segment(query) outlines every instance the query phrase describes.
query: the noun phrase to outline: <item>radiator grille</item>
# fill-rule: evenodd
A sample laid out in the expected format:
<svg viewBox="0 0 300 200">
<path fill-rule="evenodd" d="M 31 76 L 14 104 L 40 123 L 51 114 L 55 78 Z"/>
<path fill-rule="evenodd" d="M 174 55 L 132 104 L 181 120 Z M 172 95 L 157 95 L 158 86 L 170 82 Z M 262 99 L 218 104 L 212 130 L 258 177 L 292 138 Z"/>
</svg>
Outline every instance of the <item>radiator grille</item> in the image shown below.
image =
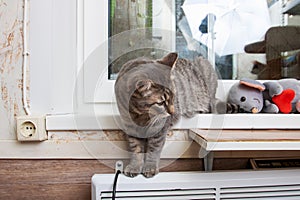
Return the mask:
<svg viewBox="0 0 300 200">
<path fill-rule="evenodd" d="M 221 188 L 220 191 L 220 199 L 224 200 L 229 199 L 268 199 L 266 198 L 272 199 L 276 198 L 285 200 L 286 199 L 300 199 L 300 185 L 276 185 L 272 186 L 250 187 L 237 187 Z"/>
<path fill-rule="evenodd" d="M 192 199 L 211 200 L 215 200 L 216 198 L 216 192 L 214 188 L 210 188 L 212 189 L 188 189 L 184 190 L 180 189 L 170 190 L 158 190 L 136 191 L 135 190 L 129 191 L 118 191 L 116 197 L 116 199 L 129 200 L 139 199 L 140 200 L 142 196 L 142 199 L 161 200 L 187 200 Z M 102 192 L 100 196 L 101 196 L 101 200 L 111 200 L 112 194 L 113 193 L 109 191 L 107 192 Z"/>
<path fill-rule="evenodd" d="M 134 178 L 125 177 L 124 175 L 120 176 L 117 187 L 116 199 L 121 200 L 135 200 L 135 199 L 162 200 L 247 200 L 300 200 L 300 170 L 279 170 L 232 172 L 215 172 L 207 173 L 195 172 L 183 173 L 179 172 L 167 173 L 161 173 L 151 179 L 147 179 L 141 176 Z M 104 174 L 100 175 L 95 175 L 92 180 L 93 184 L 93 200 L 107 200 L 112 198 L 112 187 L 114 179 L 114 174 Z"/>
</svg>

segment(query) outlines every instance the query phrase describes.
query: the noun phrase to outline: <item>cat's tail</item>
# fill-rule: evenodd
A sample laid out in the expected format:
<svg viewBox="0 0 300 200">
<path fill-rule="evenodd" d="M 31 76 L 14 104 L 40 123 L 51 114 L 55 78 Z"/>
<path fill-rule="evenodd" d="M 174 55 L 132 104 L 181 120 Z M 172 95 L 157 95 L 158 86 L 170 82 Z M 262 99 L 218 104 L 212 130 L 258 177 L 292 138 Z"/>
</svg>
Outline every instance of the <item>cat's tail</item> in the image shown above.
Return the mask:
<svg viewBox="0 0 300 200">
<path fill-rule="evenodd" d="M 239 105 L 229 103 L 218 100 L 216 104 L 216 112 L 219 114 L 227 114 L 238 113 L 240 109 Z"/>
</svg>

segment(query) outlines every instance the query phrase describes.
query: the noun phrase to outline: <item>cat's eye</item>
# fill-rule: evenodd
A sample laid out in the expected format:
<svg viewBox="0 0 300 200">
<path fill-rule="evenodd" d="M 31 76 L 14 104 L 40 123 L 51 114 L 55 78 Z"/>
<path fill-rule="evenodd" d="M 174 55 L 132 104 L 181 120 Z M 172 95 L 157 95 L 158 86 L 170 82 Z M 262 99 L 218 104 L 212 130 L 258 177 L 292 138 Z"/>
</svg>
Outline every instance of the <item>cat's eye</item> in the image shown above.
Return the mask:
<svg viewBox="0 0 300 200">
<path fill-rule="evenodd" d="M 241 102 L 245 102 L 246 100 L 246 96 L 245 98 L 244 96 L 240 98 L 240 100 Z"/>
<path fill-rule="evenodd" d="M 165 101 L 162 101 L 160 102 L 155 103 L 160 106 L 164 105 Z"/>
<path fill-rule="evenodd" d="M 166 101 L 168 101 L 170 97 L 169 93 L 165 92 L 164 95 L 165 102 Z"/>
</svg>

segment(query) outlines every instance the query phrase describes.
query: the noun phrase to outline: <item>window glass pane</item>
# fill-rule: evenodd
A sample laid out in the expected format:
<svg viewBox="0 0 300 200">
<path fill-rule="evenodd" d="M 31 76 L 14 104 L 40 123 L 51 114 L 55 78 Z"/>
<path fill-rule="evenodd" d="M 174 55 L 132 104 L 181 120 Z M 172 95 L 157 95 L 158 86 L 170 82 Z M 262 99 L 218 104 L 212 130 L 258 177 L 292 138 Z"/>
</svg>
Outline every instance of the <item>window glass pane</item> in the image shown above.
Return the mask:
<svg viewBox="0 0 300 200">
<path fill-rule="evenodd" d="M 174 51 L 178 52 L 180 57 L 192 60 L 199 55 L 209 59 L 211 55 L 211 46 L 217 47 L 217 41 L 216 37 L 220 37 L 218 30 L 220 23 L 220 17 L 217 13 L 215 16 L 214 36 L 214 46 L 203 40 L 195 39 L 194 33 L 191 29 L 191 22 L 182 7 L 187 2 L 207 2 L 205 1 L 179 0 L 110 0 L 110 18 L 109 22 L 110 26 L 110 52 L 109 79 L 115 79 L 121 66 L 129 60 L 140 56 L 144 56 L 156 59 L 160 58 L 169 52 Z M 282 52 L 275 45 L 281 45 L 282 41 L 294 42 L 295 39 L 285 36 L 274 42 L 265 41 L 264 46 L 260 48 L 252 49 L 246 53 L 239 52 L 235 54 L 220 53 L 214 47 L 215 67 L 219 74 L 220 79 L 240 79 L 246 77 L 254 79 L 276 79 L 288 77 L 292 77 L 296 78 L 300 77 L 299 50 L 294 48 L 286 50 Z M 223 25 L 227 28 L 232 25 L 230 30 L 233 32 L 245 28 L 244 34 L 239 37 L 233 36 L 233 40 L 228 42 L 231 46 L 231 43 L 242 40 L 246 35 L 262 29 L 265 30 L 260 38 L 255 39 L 252 43 L 264 40 L 266 31 L 273 26 L 279 27 L 283 25 L 288 25 L 299 26 L 300 17 L 294 14 L 292 16 L 289 12 L 283 13 L 282 10 L 285 5 L 282 0 L 255 0 L 255 2 L 264 2 L 260 5 L 265 5 L 260 11 L 261 16 L 257 18 L 257 25 L 262 24 L 262 27 L 256 26 L 251 27 L 246 24 L 241 23 L 242 26 L 236 26 L 235 19 L 244 17 L 253 9 L 258 10 L 258 6 L 249 6 L 249 12 L 246 9 L 245 13 L 238 13 L 238 6 L 250 1 L 235 0 L 236 4 L 226 5 L 232 13 L 232 17 L 229 20 L 229 24 Z M 209 24 L 212 22 L 207 18 L 208 14 L 203 16 L 199 15 L 200 20 L 199 25 L 199 30 L 203 34 L 203 38 L 210 36 L 205 31 L 209 31 Z M 228 1 L 212 0 L 207 5 L 215 6 L 213 2 L 223 3 Z M 250 22 L 255 19 L 250 15 L 243 20 Z M 228 15 L 227 11 L 222 16 L 223 18 Z M 276 53 L 270 50 L 273 48 L 277 49 Z M 225 34 L 229 31 L 223 31 L 220 35 Z M 278 30 L 278 33 L 283 32 L 286 30 Z M 269 18 L 270 24 L 266 25 Z M 202 9 L 199 13 L 205 13 Z M 244 47 L 246 44 L 240 42 Z M 211 12 L 216 12 L 213 8 Z M 295 38 L 299 37 L 299 33 Z"/>
<path fill-rule="evenodd" d="M 165 30 L 161 29 L 162 24 L 160 23 L 164 17 L 164 11 L 168 8 L 164 1 L 158 0 L 111 0 L 110 3 L 110 48 L 109 52 L 110 56 L 109 75 L 109 79 L 115 79 L 122 65 L 128 61 L 128 60 L 143 56 L 155 59 L 160 58 L 168 52 L 172 50 L 171 34 L 172 35 L 170 28 Z M 169 25 L 168 21 L 172 21 L 170 14 L 167 19 L 163 21 Z"/>
<path fill-rule="evenodd" d="M 208 58 L 208 49 L 206 45 L 200 42 L 193 38 L 187 19 L 183 10 L 181 6 L 182 6 L 185 0 L 175 0 L 176 6 L 176 50 L 181 57 L 192 60 L 196 57 L 201 56 Z M 232 79 L 232 55 L 221 56 L 215 55 L 215 65 L 222 79 Z M 205 27 L 203 28 L 207 30 L 207 23 L 202 23 Z"/>
</svg>

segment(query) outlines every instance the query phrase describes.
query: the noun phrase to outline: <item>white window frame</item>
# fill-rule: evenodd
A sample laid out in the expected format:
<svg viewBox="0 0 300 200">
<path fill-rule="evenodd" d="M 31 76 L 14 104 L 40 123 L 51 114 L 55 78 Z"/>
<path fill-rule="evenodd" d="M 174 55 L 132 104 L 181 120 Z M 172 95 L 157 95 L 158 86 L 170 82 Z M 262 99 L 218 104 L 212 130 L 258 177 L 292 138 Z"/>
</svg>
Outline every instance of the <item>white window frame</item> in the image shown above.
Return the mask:
<svg viewBox="0 0 300 200">
<path fill-rule="evenodd" d="M 83 98 L 86 103 L 111 103 L 113 100 L 113 92 L 114 80 L 108 80 L 108 37 L 109 28 L 108 23 L 108 1 L 90 0 L 89 1 L 83 0 L 77 0 L 78 4 L 78 39 L 77 37 L 78 42 L 83 44 L 83 48 L 79 49 L 79 53 L 83 54 L 83 60 L 82 65 L 79 70 L 83 72 L 84 90 L 84 96 Z"/>
<path fill-rule="evenodd" d="M 108 80 L 102 83 L 102 94 L 105 94 L 102 102 L 94 103 L 94 99 L 99 95 L 103 97 L 100 92 L 87 93 L 84 88 L 89 87 L 95 89 L 95 85 L 90 85 L 83 80 L 91 78 L 88 73 L 83 73 L 82 66 L 86 64 L 84 61 L 96 47 L 104 41 L 108 36 L 108 28 L 107 24 L 108 18 L 108 6 L 107 1 L 99 0 L 78 0 L 74 4 L 74 0 L 53 0 L 49 1 L 31 0 L 32 10 L 40 10 L 39 16 L 31 13 L 31 40 L 30 44 L 31 50 L 31 108 L 33 114 L 38 113 L 48 114 L 47 118 L 47 131 L 70 130 L 88 130 L 111 129 L 118 129 L 118 113 L 113 98 L 113 87 L 114 81 Z M 198 128 L 213 129 L 299 129 L 300 115 L 290 114 L 227 114 L 223 115 L 207 114 L 200 114 L 191 119 L 183 119 L 173 128 L 180 129 Z M 226 91 L 237 81 L 231 80 L 225 81 L 220 79 L 217 97 L 221 99 L 226 99 Z M 103 51 L 101 55 L 103 60 L 107 63 L 108 56 L 107 51 Z M 70 25 L 65 28 L 62 18 L 66 20 L 66 16 L 70 21 Z M 102 33 L 104 38 L 98 37 L 97 33 Z M 39 35 L 45 36 L 39 41 Z M 43 13 L 51 8 L 51 12 Z M 103 23 L 94 19 L 101 19 Z M 65 84 L 67 79 L 70 84 Z M 97 78 L 98 74 L 93 74 Z M 97 8 L 103 8 L 102 11 Z M 105 70 L 107 65 L 104 64 Z M 46 21 L 49 23 L 42 23 Z"/>
</svg>

